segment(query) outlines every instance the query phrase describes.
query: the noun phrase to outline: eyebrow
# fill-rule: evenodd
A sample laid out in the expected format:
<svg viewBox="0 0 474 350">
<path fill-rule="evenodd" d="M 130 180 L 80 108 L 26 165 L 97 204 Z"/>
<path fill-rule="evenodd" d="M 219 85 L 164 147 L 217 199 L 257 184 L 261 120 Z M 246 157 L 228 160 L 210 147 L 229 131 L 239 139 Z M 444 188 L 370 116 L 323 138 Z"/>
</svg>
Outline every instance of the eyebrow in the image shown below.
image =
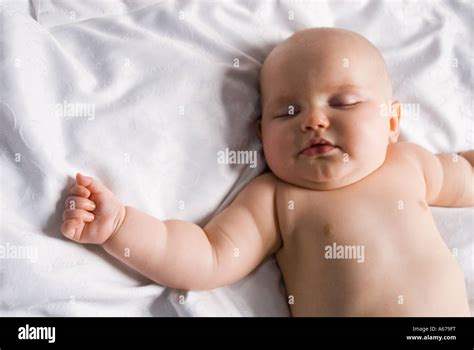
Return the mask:
<svg viewBox="0 0 474 350">
<path fill-rule="evenodd" d="M 337 85 L 327 86 L 326 89 L 343 90 L 360 90 L 360 91 L 364 92 L 367 90 L 361 86 L 354 84 L 339 84 L 341 85 Z"/>
</svg>

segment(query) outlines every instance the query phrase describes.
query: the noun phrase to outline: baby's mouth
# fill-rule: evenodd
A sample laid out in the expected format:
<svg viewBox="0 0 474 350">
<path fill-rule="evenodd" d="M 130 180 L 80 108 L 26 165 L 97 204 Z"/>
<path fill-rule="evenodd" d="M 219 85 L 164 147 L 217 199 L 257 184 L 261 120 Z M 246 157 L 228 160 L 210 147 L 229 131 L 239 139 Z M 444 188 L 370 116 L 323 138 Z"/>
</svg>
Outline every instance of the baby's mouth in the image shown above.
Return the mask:
<svg viewBox="0 0 474 350">
<path fill-rule="evenodd" d="M 298 153 L 307 156 L 315 156 L 325 154 L 330 152 L 337 148 L 338 147 L 334 145 L 329 141 L 323 138 L 316 138 L 309 140 L 305 147 Z"/>
</svg>

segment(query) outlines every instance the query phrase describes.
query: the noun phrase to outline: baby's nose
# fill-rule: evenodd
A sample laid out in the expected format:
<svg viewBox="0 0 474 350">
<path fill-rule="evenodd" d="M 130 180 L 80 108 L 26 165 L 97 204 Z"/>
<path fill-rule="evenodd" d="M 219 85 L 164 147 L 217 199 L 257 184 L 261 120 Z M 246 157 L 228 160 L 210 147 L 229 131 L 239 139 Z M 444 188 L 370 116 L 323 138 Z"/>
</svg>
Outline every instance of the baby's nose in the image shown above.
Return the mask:
<svg viewBox="0 0 474 350">
<path fill-rule="evenodd" d="M 302 120 L 302 131 L 316 130 L 320 128 L 327 128 L 329 125 L 329 120 L 323 111 L 319 110 L 311 110 L 310 112 L 309 110 Z"/>
</svg>

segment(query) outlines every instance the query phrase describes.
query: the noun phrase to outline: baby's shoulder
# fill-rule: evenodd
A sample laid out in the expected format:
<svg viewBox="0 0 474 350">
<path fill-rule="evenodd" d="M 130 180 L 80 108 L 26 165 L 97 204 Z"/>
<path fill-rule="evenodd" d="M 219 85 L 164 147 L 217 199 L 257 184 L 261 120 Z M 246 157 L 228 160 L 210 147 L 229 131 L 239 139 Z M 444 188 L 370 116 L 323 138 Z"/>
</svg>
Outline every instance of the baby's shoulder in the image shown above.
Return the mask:
<svg viewBox="0 0 474 350">
<path fill-rule="evenodd" d="M 387 154 L 388 164 L 394 165 L 386 167 L 389 169 L 393 169 L 393 173 L 403 174 L 404 179 L 409 179 L 413 182 L 418 182 L 417 179 L 426 185 L 426 177 L 433 172 L 433 168 L 436 164 L 435 160 L 436 158 L 434 154 L 422 146 L 413 143 L 405 142 L 399 142 L 390 146 Z"/>
<path fill-rule="evenodd" d="M 271 172 L 267 172 L 258 176 L 253 179 L 242 189 L 237 197 L 236 202 L 257 203 L 267 202 L 270 203 L 273 199 L 275 195 L 277 184 L 279 180 Z"/>
<path fill-rule="evenodd" d="M 414 143 L 408 142 L 397 142 L 389 145 L 389 151 L 393 152 L 398 155 L 410 155 L 419 151 L 419 149 L 423 147 Z"/>
<path fill-rule="evenodd" d="M 420 168 L 420 160 L 429 152 L 423 147 L 419 145 L 413 143 L 407 142 L 396 142 L 398 143 L 390 144 L 388 149 L 387 156 L 388 159 L 399 163 L 401 162 L 405 162 L 410 165 Z"/>
<path fill-rule="evenodd" d="M 276 190 L 275 189 L 277 185 L 280 180 L 271 172 L 265 172 L 256 177 L 251 181 L 249 183 L 246 187 L 251 187 L 255 189 Z"/>
</svg>

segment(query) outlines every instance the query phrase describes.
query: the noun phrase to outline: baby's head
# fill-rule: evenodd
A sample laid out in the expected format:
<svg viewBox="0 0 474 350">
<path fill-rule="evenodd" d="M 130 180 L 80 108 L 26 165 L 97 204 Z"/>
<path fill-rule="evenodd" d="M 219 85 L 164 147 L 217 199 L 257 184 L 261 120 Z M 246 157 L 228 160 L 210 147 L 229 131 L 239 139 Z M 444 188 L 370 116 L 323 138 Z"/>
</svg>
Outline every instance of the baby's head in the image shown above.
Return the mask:
<svg viewBox="0 0 474 350">
<path fill-rule="evenodd" d="M 298 32 L 274 48 L 264 62 L 260 77 L 262 115 L 259 130 L 267 163 L 274 174 L 284 181 L 303 187 L 320 190 L 334 189 L 354 183 L 367 176 L 383 164 L 389 143 L 397 142 L 399 127 L 399 102 L 392 102 L 392 88 L 388 70 L 381 54 L 369 41 L 355 33 L 340 29 L 314 28 Z M 327 142 L 333 145 L 319 146 L 304 151 L 312 142 Z"/>
</svg>

